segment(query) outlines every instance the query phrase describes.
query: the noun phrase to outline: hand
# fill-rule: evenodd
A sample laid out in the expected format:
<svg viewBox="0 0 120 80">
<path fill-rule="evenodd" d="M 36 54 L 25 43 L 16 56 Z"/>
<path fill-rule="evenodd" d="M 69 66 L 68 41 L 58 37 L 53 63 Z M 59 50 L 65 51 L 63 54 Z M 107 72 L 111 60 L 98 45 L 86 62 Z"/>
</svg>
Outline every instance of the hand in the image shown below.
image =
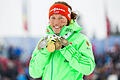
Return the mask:
<svg viewBox="0 0 120 80">
<path fill-rule="evenodd" d="M 55 43 L 55 50 L 57 50 L 61 49 L 62 45 L 61 41 L 58 39 L 57 39 Z"/>
<path fill-rule="evenodd" d="M 61 42 L 63 46 L 67 46 L 69 44 L 68 40 L 62 37 L 61 40 Z"/>
<path fill-rule="evenodd" d="M 39 43 L 38 46 L 38 50 L 41 50 L 43 48 L 47 47 L 47 46 L 51 39 L 48 39 L 52 36 L 51 35 L 47 36 L 49 35 L 45 36 Z"/>
<path fill-rule="evenodd" d="M 41 50 L 41 48 L 43 48 L 47 47 L 47 49 L 49 52 L 53 52 L 54 50 L 58 50 L 68 45 L 69 44 L 68 40 L 60 36 L 52 35 L 48 35 L 50 36 L 47 36 L 43 39 L 42 39 L 38 45 L 38 49 Z"/>
<path fill-rule="evenodd" d="M 60 38 L 55 40 L 55 50 L 58 50 L 68 45 L 69 44 L 68 40 L 62 37 L 60 37 Z"/>
<path fill-rule="evenodd" d="M 38 50 L 40 50 L 45 47 L 47 46 L 47 40 L 46 39 L 42 39 L 39 43 L 38 46 Z"/>
</svg>

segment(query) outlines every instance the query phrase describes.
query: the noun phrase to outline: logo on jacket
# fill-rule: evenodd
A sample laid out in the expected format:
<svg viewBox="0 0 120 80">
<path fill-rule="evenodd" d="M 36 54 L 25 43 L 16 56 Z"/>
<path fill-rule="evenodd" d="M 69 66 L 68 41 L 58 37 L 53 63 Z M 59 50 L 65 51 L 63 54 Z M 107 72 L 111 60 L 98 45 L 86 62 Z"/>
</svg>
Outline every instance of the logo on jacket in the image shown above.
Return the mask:
<svg viewBox="0 0 120 80">
<path fill-rule="evenodd" d="M 65 58 L 64 62 L 68 62 L 70 61 L 67 61 Z"/>
<path fill-rule="evenodd" d="M 65 32 L 66 31 L 72 32 L 74 30 L 72 29 L 66 28 Z"/>
</svg>

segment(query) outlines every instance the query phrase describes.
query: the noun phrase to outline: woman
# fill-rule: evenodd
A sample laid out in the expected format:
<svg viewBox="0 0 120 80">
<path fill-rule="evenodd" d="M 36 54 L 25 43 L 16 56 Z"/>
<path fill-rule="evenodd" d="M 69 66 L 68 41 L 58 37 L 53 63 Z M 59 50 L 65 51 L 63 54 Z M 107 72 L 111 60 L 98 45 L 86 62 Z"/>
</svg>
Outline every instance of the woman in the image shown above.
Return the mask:
<svg viewBox="0 0 120 80">
<path fill-rule="evenodd" d="M 31 77 L 36 78 L 40 78 L 42 75 L 42 80 L 83 80 L 83 75 L 88 75 L 93 72 L 95 65 L 93 53 L 91 44 L 87 37 L 80 33 L 81 27 L 77 25 L 77 24 L 75 21 L 77 15 L 76 14 L 72 12 L 72 8 L 65 2 L 59 2 L 61 1 L 57 2 L 56 2 L 50 7 L 49 12 L 49 20 L 50 24 L 47 28 L 47 32 L 48 36 L 41 39 L 38 44 L 33 53 L 32 56 L 29 67 L 29 72 Z"/>
</svg>

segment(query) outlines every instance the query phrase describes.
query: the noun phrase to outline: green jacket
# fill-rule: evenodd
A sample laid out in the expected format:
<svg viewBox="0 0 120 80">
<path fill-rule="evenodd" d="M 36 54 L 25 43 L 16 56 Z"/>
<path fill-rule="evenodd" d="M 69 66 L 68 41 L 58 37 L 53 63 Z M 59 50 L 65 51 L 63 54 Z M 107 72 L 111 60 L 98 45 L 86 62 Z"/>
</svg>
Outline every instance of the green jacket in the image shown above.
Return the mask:
<svg viewBox="0 0 120 80">
<path fill-rule="evenodd" d="M 39 50 L 38 51 L 37 46 L 33 52 L 31 60 L 29 66 L 29 73 L 31 77 L 36 78 L 40 78 L 42 75 L 42 80 L 83 80 L 83 75 L 88 75 L 92 73 L 95 67 L 94 57 L 93 54 L 92 50 L 92 46 L 90 42 L 86 36 L 80 33 L 81 28 L 77 23 L 72 20 L 69 26 L 64 26 L 61 31 L 59 35 L 63 36 L 71 31 L 72 33 L 67 39 L 70 44 L 62 49 L 58 50 L 55 50 L 55 51 L 51 53 L 47 51 L 47 48 L 46 48 Z M 47 29 L 47 34 L 54 34 L 54 33 L 49 25 Z"/>
</svg>

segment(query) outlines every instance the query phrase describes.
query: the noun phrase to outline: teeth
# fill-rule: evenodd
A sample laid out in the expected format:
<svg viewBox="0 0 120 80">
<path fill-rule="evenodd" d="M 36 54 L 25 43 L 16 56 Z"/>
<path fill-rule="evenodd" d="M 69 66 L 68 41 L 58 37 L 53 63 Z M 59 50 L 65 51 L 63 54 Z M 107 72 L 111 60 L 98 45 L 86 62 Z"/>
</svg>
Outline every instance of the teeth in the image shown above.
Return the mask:
<svg viewBox="0 0 120 80">
<path fill-rule="evenodd" d="M 55 28 L 60 28 L 60 26 L 55 26 Z"/>
</svg>

